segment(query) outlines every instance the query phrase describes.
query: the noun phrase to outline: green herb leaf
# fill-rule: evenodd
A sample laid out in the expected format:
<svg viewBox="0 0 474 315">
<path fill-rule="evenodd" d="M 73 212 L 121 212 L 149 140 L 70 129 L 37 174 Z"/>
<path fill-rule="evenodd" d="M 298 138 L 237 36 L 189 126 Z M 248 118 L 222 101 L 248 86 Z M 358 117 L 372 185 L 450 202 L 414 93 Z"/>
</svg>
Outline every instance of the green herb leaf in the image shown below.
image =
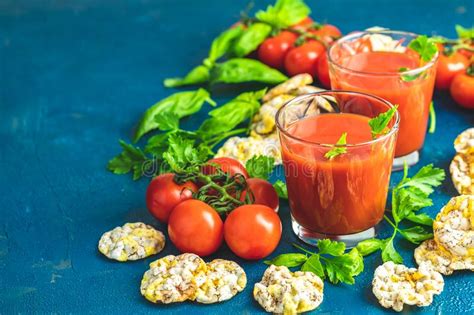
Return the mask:
<svg viewBox="0 0 474 315">
<path fill-rule="evenodd" d="M 276 257 L 270 260 L 268 260 L 264 261 L 265 264 L 270 265 L 282 266 L 291 267 L 296 267 L 301 265 L 306 262 L 308 258 L 305 254 L 299 253 L 290 253 L 286 254 L 283 254 Z"/>
<path fill-rule="evenodd" d="M 438 50 L 436 45 L 432 39 L 427 37 L 426 35 L 420 35 L 409 43 L 408 47 L 419 54 L 421 59 L 422 60 L 426 62 L 431 60 L 434 57 Z"/>
<path fill-rule="evenodd" d="M 168 137 L 171 133 L 160 133 L 149 138 L 145 147 L 145 152 L 153 155 L 159 158 L 161 158 L 163 153 L 167 150 L 168 146 Z"/>
<path fill-rule="evenodd" d="M 408 187 L 415 187 L 419 189 L 423 193 L 428 196 L 434 191 L 434 187 L 440 186 L 445 177 L 445 173 L 443 169 L 433 167 L 433 165 L 429 164 L 420 169 L 412 178 L 408 179 L 404 182 L 402 184 L 399 188 Z"/>
<path fill-rule="evenodd" d="M 288 79 L 289 78 L 277 70 L 276 70 L 254 59 L 240 58 L 234 58 L 216 65 L 211 72 L 211 83 L 231 83 L 254 82 L 258 82 L 270 84 L 278 84 Z"/>
<path fill-rule="evenodd" d="M 319 250 L 319 254 L 328 254 L 334 256 L 340 256 L 344 254 L 345 248 L 346 248 L 345 243 L 342 242 L 332 241 L 328 239 L 318 240 L 317 246 Z"/>
<path fill-rule="evenodd" d="M 284 199 L 288 199 L 288 192 L 286 184 L 282 181 L 281 180 L 277 180 L 273 185 L 279 197 Z"/>
<path fill-rule="evenodd" d="M 250 25 L 236 41 L 233 48 L 234 54 L 238 57 L 242 57 L 247 55 L 257 49 L 260 44 L 269 36 L 272 30 L 271 26 L 267 24 L 263 23 L 255 23 Z"/>
<path fill-rule="evenodd" d="M 430 120 L 429 133 L 433 134 L 435 132 L 436 128 L 436 114 L 433 101 L 432 103 L 431 101 L 430 106 Z"/>
<path fill-rule="evenodd" d="M 468 28 L 466 28 L 460 25 L 456 25 L 455 28 L 457 34 L 459 38 L 463 39 L 467 39 L 474 40 L 474 27 Z"/>
<path fill-rule="evenodd" d="M 277 0 L 274 6 L 269 5 L 265 11 L 261 10 L 256 13 L 256 18 L 261 21 L 271 25 L 276 28 L 285 28 L 293 25 L 299 22 L 308 16 L 311 12 L 309 7 L 305 4 L 303 0 Z"/>
<path fill-rule="evenodd" d="M 369 120 L 369 125 L 371 128 L 372 137 L 375 139 L 378 136 L 384 134 L 388 132 L 387 127 L 395 114 L 396 111 L 399 105 L 395 105 L 395 106 L 373 118 Z"/>
<path fill-rule="evenodd" d="M 164 80 L 164 86 L 169 88 L 173 87 L 177 87 L 189 85 L 195 85 L 204 83 L 209 81 L 210 75 L 209 68 L 203 65 L 199 65 L 193 69 L 183 78 L 178 77 L 174 78 L 169 78 Z"/>
<path fill-rule="evenodd" d="M 163 131 L 175 130 L 179 129 L 179 117 L 173 112 L 169 112 L 165 111 L 165 112 L 158 113 L 154 118 L 157 124 L 158 124 L 158 128 Z"/>
<path fill-rule="evenodd" d="M 179 118 L 181 118 L 198 112 L 202 107 L 205 102 L 215 106 L 215 104 L 210 97 L 209 93 L 204 89 L 200 89 L 193 91 L 179 92 L 171 95 L 155 104 L 146 111 L 139 122 L 134 138 L 134 142 L 136 142 L 146 133 L 156 129 L 160 126 L 155 119 L 155 116 L 164 112 L 172 112 Z"/>
<path fill-rule="evenodd" d="M 332 149 L 325 153 L 324 157 L 330 160 L 342 154 L 343 154 L 347 153 L 347 149 L 345 146 L 343 147 L 340 146 L 342 145 L 346 145 L 347 141 L 346 143 L 347 132 L 344 132 L 336 143 L 337 146 L 334 146 Z"/>
<path fill-rule="evenodd" d="M 403 237 L 409 241 L 414 244 L 418 244 L 425 240 L 433 238 L 433 233 L 424 229 L 423 227 L 419 226 L 415 226 L 410 228 L 404 229 L 399 229 L 399 231 Z"/>
<path fill-rule="evenodd" d="M 391 238 L 387 240 L 384 243 L 382 250 L 382 258 L 383 262 L 392 261 L 396 263 L 402 263 L 403 259 L 400 254 L 396 251 L 393 245 L 393 239 Z"/>
<path fill-rule="evenodd" d="M 230 49 L 234 43 L 236 39 L 240 37 L 243 33 L 243 29 L 242 25 L 238 25 L 238 26 L 228 29 L 222 33 L 212 42 L 211 47 L 209 53 L 208 62 L 212 64 L 221 57 L 230 52 Z"/>
<path fill-rule="evenodd" d="M 204 163 L 212 153 L 208 147 L 204 145 L 196 146 L 194 140 L 188 139 L 183 139 L 180 135 L 176 134 L 171 134 L 168 138 L 169 147 L 168 147 L 167 151 L 163 153 L 163 157 L 173 171 L 178 173 L 182 172 L 191 166 L 199 164 Z"/>
<path fill-rule="evenodd" d="M 371 254 L 380 249 L 383 247 L 384 243 L 382 240 L 378 239 L 368 239 L 358 243 L 356 248 L 362 256 L 366 256 Z"/>
<path fill-rule="evenodd" d="M 320 260 L 320 256 L 317 254 L 312 254 L 306 261 L 301 268 L 301 271 L 307 272 L 311 272 L 317 275 L 322 279 L 325 279 L 325 272 Z"/>
<path fill-rule="evenodd" d="M 351 258 L 353 262 L 352 269 L 352 273 L 350 273 L 354 276 L 356 276 L 361 273 L 364 269 L 364 264 L 363 257 L 357 248 L 352 248 L 349 252 L 348 254 Z"/>
<path fill-rule="evenodd" d="M 261 155 L 257 156 L 254 156 L 246 162 L 245 167 L 251 179 L 252 178 L 260 178 L 265 180 L 269 180 L 268 179 L 273 170 L 274 166 L 275 158 L 266 156 Z"/>
<path fill-rule="evenodd" d="M 140 178 L 149 168 L 151 166 L 150 161 L 146 156 L 143 151 L 138 148 L 126 143 L 122 140 L 120 140 L 120 144 L 123 150 L 119 155 L 110 160 L 107 166 L 108 170 L 116 174 L 125 174 L 131 171 L 133 172 L 133 179 L 136 180 Z"/>
<path fill-rule="evenodd" d="M 358 269 L 360 264 L 360 258 L 356 258 L 352 255 L 348 254 L 343 254 L 345 255 L 326 258 L 324 260 L 324 264 L 325 272 L 328 278 L 332 283 L 336 284 L 339 282 L 350 284 L 354 284 L 354 270 Z"/>
<path fill-rule="evenodd" d="M 410 82 L 415 80 L 424 72 L 420 72 L 412 75 L 410 74 L 402 74 L 401 77 L 402 81 L 406 82 Z M 399 70 L 399 72 L 404 72 L 410 70 L 410 69 L 405 67 L 401 67 Z"/>
<path fill-rule="evenodd" d="M 416 213 L 411 213 L 405 218 L 408 220 L 412 222 L 432 227 L 433 223 L 433 219 L 426 214 L 425 213 L 421 213 L 415 214 Z"/>
</svg>

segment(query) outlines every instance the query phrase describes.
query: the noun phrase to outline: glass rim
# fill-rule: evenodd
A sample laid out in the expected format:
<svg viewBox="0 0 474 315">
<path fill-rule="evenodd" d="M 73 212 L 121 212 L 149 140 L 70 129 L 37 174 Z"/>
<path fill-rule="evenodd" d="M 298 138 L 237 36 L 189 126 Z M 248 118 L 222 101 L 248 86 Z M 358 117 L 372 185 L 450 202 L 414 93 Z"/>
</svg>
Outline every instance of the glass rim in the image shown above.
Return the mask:
<svg viewBox="0 0 474 315">
<path fill-rule="evenodd" d="M 360 31 L 351 33 L 344 36 L 340 38 L 335 42 L 331 46 L 326 52 L 329 63 L 339 68 L 351 73 L 368 75 L 373 76 L 396 76 L 411 75 L 415 75 L 421 72 L 425 71 L 434 65 L 439 56 L 439 50 L 432 58 L 432 59 L 422 66 L 415 68 L 396 73 L 392 72 L 374 72 L 355 70 L 341 65 L 334 61 L 331 57 L 331 52 L 335 46 L 355 37 L 360 36 L 375 34 L 389 34 L 408 35 L 414 37 L 420 36 L 418 34 L 410 32 L 391 30 L 379 30 L 375 31 Z"/>
<path fill-rule="evenodd" d="M 362 96 L 374 99 L 381 102 L 389 107 L 389 110 L 396 107 L 386 100 L 375 95 L 359 92 L 344 90 L 328 90 L 318 92 L 305 94 L 297 97 L 285 103 L 277 112 L 275 116 L 275 121 L 278 131 L 283 133 L 286 136 L 293 139 L 307 144 L 329 148 L 338 147 L 360 147 L 369 145 L 383 140 L 393 135 L 399 129 L 400 117 L 398 109 L 396 109 L 394 119 L 395 117 L 395 122 L 387 133 L 377 138 L 363 142 L 351 144 L 334 144 L 322 143 L 306 140 L 298 137 L 291 134 L 281 126 L 280 117 L 284 109 L 291 105 L 293 103 L 312 97 L 337 94 L 348 94 L 356 96 Z M 320 113 L 315 115 L 321 115 Z"/>
</svg>

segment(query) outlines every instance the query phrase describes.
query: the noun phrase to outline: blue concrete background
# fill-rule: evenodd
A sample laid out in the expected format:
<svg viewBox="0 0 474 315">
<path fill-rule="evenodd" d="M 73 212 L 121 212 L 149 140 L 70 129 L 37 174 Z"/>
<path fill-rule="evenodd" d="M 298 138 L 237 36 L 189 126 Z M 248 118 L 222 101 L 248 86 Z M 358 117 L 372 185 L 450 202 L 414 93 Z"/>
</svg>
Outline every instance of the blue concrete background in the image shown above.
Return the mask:
<svg viewBox="0 0 474 315">
<path fill-rule="evenodd" d="M 215 256 L 238 260 L 248 273 L 249 283 L 245 291 L 226 303 L 207 306 L 187 303 L 164 306 L 153 305 L 140 296 L 139 285 L 143 273 L 156 257 L 129 263 L 116 263 L 103 258 L 97 251 L 97 241 L 102 233 L 126 222 L 143 221 L 165 230 L 164 226 L 155 222 L 146 210 L 144 196 L 147 180 L 133 182 L 129 176 L 116 176 L 105 170 L 106 161 L 119 152 L 118 138 L 129 139 L 134 125 L 147 107 L 174 91 L 161 86 L 164 78 L 183 74 L 205 56 L 211 40 L 222 30 L 235 22 L 247 1 L 202 0 L 132 1 L 117 0 L 49 1 L 0 0 L 0 313 L 149 313 L 154 312 L 214 314 L 227 312 L 247 314 L 263 312 L 251 295 L 253 284 L 260 279 L 266 266 L 260 262 L 243 262 L 223 247 Z M 376 25 L 422 33 L 454 36 L 454 23 L 470 26 L 474 21 L 474 1 L 387 0 L 371 1 L 309 1 L 315 20 L 332 22 L 346 32 Z M 446 170 L 454 153 L 452 142 L 458 133 L 474 124 L 474 113 L 459 109 L 446 92 L 436 92 L 435 99 L 438 115 L 438 129 L 434 135 L 428 135 L 420 165 L 432 163 Z M 376 314 L 384 312 L 371 293 L 371 280 L 374 268 L 381 263 L 379 257 L 375 255 L 366 260 L 365 270 L 354 286 L 326 284 L 324 301 L 316 312 L 337 314 L 356 313 Z M 445 290 L 430 307 L 405 309 L 412 313 L 474 314 L 473 275 L 468 272 L 458 272 L 446 279 Z M 284 202 L 280 213 L 284 226 L 284 235 L 276 253 L 289 252 L 295 239 L 290 230 L 288 206 Z M 456 192 L 448 178 L 435 195 L 435 205 L 428 210 L 433 214 Z M 213 95 L 220 103 L 237 93 L 237 87 L 226 87 L 214 90 Z M 407 265 L 413 265 L 413 246 L 399 241 Z M 195 126 L 203 117 L 194 117 L 185 121 L 185 126 Z M 178 252 L 170 243 L 161 255 Z M 269 1 L 258 1 L 257 7 L 262 7 Z M 395 174 L 392 180 L 397 180 L 401 174 Z"/>
</svg>

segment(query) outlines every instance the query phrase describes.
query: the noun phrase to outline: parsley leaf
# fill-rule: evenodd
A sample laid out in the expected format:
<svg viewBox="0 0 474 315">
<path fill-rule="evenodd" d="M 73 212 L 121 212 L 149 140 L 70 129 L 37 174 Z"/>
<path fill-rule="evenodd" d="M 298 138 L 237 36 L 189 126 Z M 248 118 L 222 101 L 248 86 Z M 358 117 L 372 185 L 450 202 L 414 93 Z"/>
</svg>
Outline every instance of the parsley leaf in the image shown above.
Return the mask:
<svg viewBox="0 0 474 315">
<path fill-rule="evenodd" d="M 284 266 L 289 267 L 296 267 L 301 265 L 306 262 L 308 258 L 305 254 L 299 253 L 286 253 L 288 254 L 283 254 L 276 257 L 270 260 L 265 260 L 264 263 L 268 265 Z"/>
<path fill-rule="evenodd" d="M 340 146 L 343 145 L 347 144 L 346 143 L 347 132 L 344 132 L 336 143 L 337 146 L 334 146 L 332 149 L 325 153 L 324 157 L 330 160 L 342 154 L 343 154 L 347 153 L 347 149 L 345 146 L 343 147 Z"/>
<path fill-rule="evenodd" d="M 384 244 L 382 247 L 382 258 L 383 262 L 392 261 L 396 263 L 402 263 L 403 259 L 399 253 L 395 250 L 393 243 L 393 238 L 390 238 L 384 242 Z"/>
<path fill-rule="evenodd" d="M 335 256 L 339 256 L 344 254 L 345 248 L 346 248 L 345 243 L 332 241 L 328 239 L 318 240 L 317 246 L 319 250 L 319 254 L 329 254 Z"/>
<path fill-rule="evenodd" d="M 369 125 L 371 128 L 372 137 L 375 139 L 378 136 L 386 133 L 387 131 L 387 127 L 390 122 L 395 114 L 396 111 L 399 105 L 395 105 L 395 106 L 373 118 L 369 120 Z"/>
<path fill-rule="evenodd" d="M 420 35 L 409 43 L 408 47 L 419 54 L 421 59 L 421 60 L 426 62 L 431 60 L 437 52 L 437 47 L 433 40 L 425 35 Z"/>
<path fill-rule="evenodd" d="M 210 154 L 210 150 L 206 145 L 201 145 L 196 147 L 194 140 L 182 138 L 179 134 L 171 134 L 168 138 L 169 147 L 167 151 L 163 153 L 163 157 L 173 171 L 177 173 L 181 173 L 189 167 L 195 165 L 205 162 Z"/>
<path fill-rule="evenodd" d="M 312 254 L 303 265 L 301 268 L 301 271 L 306 271 L 311 272 L 317 275 L 322 279 L 325 279 L 325 273 L 323 265 L 321 264 L 320 257 L 318 254 Z"/>
<path fill-rule="evenodd" d="M 273 185 L 279 197 L 284 199 L 288 199 L 288 192 L 286 184 L 282 181 L 281 180 L 277 180 Z"/>
<path fill-rule="evenodd" d="M 271 25 L 276 28 L 285 28 L 293 25 L 299 22 L 305 18 L 309 15 L 311 11 L 309 7 L 305 4 L 303 0 L 277 0 L 274 6 L 269 5 L 265 11 L 261 10 L 256 13 L 256 18 L 261 21 Z"/>
<path fill-rule="evenodd" d="M 251 178 L 260 178 L 265 180 L 269 180 L 268 179 L 274 167 L 274 161 L 275 161 L 273 157 L 264 156 L 260 155 L 258 156 L 254 156 L 246 162 L 245 167 L 248 173 Z"/>
<path fill-rule="evenodd" d="M 421 213 L 415 214 L 416 213 L 411 213 L 405 218 L 408 220 L 412 222 L 432 227 L 433 223 L 433 219 L 430 217 L 425 213 Z"/>
<path fill-rule="evenodd" d="M 424 229 L 423 227 L 419 226 L 413 226 L 413 227 L 405 229 L 399 229 L 399 231 L 403 237 L 409 241 L 414 244 L 418 244 L 425 240 L 433 238 L 433 233 Z"/>
<path fill-rule="evenodd" d="M 368 239 L 358 243 L 356 248 L 362 256 L 366 256 L 369 255 L 378 250 L 381 249 L 384 244 L 383 240 L 377 239 Z"/>
<path fill-rule="evenodd" d="M 426 195 L 430 194 L 434 191 L 434 187 L 439 186 L 445 178 L 445 173 L 443 169 L 433 167 L 433 165 L 429 164 L 420 169 L 415 175 L 411 178 L 406 179 L 398 188 L 411 187 L 416 187 L 420 191 Z"/>
<path fill-rule="evenodd" d="M 120 140 L 120 144 L 123 150 L 120 154 L 110 160 L 107 166 L 108 170 L 116 174 L 125 174 L 131 171 L 133 172 L 133 180 L 137 180 L 147 172 L 150 166 L 152 161 L 147 158 L 143 151 L 139 148 L 126 143 L 122 140 Z"/>
<path fill-rule="evenodd" d="M 459 38 L 464 39 L 469 39 L 474 40 L 474 27 L 470 28 L 466 28 L 460 25 L 456 25 L 455 28 L 457 34 Z"/>
</svg>

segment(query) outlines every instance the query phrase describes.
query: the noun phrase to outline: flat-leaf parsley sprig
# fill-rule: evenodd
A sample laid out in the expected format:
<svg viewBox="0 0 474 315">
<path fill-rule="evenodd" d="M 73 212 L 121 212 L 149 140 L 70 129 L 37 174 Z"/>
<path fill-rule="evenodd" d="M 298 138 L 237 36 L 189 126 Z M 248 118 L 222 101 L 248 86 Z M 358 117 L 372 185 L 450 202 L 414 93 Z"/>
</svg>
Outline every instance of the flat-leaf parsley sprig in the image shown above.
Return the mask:
<svg viewBox="0 0 474 315">
<path fill-rule="evenodd" d="M 345 146 L 347 143 L 347 139 L 346 141 L 347 136 L 347 132 L 344 132 L 341 136 L 336 143 L 336 144 L 332 149 L 325 153 L 324 157 L 330 160 L 331 160 L 340 155 L 343 154 L 347 153 L 347 149 Z"/>
</svg>

